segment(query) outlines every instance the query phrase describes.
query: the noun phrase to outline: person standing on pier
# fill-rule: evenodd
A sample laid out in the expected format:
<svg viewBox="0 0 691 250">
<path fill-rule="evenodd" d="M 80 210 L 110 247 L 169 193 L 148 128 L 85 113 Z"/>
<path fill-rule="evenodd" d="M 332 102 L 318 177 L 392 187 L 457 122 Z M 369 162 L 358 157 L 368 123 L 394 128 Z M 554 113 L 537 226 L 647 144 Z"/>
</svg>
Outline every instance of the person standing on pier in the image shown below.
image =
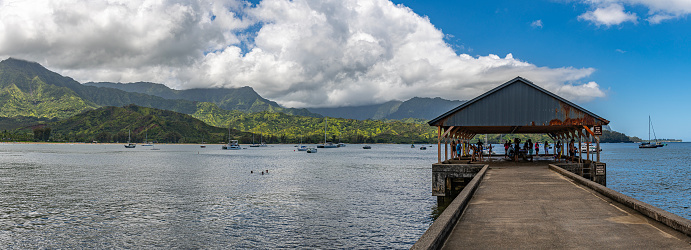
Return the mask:
<svg viewBox="0 0 691 250">
<path fill-rule="evenodd" d="M 481 161 L 483 160 L 483 142 L 479 139 L 478 138 L 477 148 L 480 162 Z"/>
<path fill-rule="evenodd" d="M 538 156 L 539 156 L 539 144 L 537 141 L 534 146 L 535 146 L 535 155 Z"/>
<path fill-rule="evenodd" d="M 548 153 L 548 145 L 549 145 L 548 141 L 545 141 L 544 144 L 544 150 L 546 156 Z"/>
<path fill-rule="evenodd" d="M 561 141 L 557 141 L 555 147 L 556 147 L 556 151 L 557 151 L 555 156 L 555 160 L 560 160 L 561 152 L 562 152 L 561 147 Z"/>
<path fill-rule="evenodd" d="M 568 146 L 569 160 L 570 161 L 574 161 L 576 148 L 575 145 L 575 139 L 571 139 L 571 140 Z"/>
<path fill-rule="evenodd" d="M 526 143 L 526 148 L 528 152 L 528 156 L 532 156 L 533 154 L 533 148 L 532 139 L 528 139 Z"/>
<path fill-rule="evenodd" d="M 518 160 L 518 156 L 520 151 L 520 144 L 521 140 L 519 138 L 515 138 L 514 141 L 514 161 L 516 161 Z"/>
<path fill-rule="evenodd" d="M 510 140 L 506 140 L 504 144 L 505 152 L 505 158 L 509 157 L 508 156 L 508 150 L 511 145 Z"/>
<path fill-rule="evenodd" d="M 455 150 L 459 160 L 460 160 L 461 154 L 461 145 L 460 141 L 454 146 L 456 146 Z"/>
</svg>

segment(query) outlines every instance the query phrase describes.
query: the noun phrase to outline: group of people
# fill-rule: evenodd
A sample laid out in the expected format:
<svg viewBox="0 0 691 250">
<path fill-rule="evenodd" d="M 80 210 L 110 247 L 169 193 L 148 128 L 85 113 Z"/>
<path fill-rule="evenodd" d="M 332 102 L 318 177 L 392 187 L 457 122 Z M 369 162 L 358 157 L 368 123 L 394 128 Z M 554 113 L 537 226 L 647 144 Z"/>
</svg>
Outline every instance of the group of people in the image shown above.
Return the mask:
<svg viewBox="0 0 691 250">
<path fill-rule="evenodd" d="M 507 140 L 504 144 L 505 154 L 505 158 L 516 161 L 519 157 L 528 158 L 532 160 L 532 156 L 540 156 L 540 146 L 538 142 L 533 143 L 531 138 L 521 144 L 522 139 L 515 138 L 512 144 L 511 140 Z M 463 156 L 471 156 L 471 161 L 482 161 L 484 145 L 482 141 L 478 139 L 477 143 L 472 143 L 453 140 L 451 144 L 452 151 L 451 154 L 452 159 L 459 159 Z M 556 141 L 555 146 L 556 149 L 555 160 L 560 160 L 562 155 L 566 152 L 563 151 L 564 147 L 567 154 L 569 155 L 564 158 L 568 161 L 575 160 L 577 150 L 574 139 L 572 139 L 565 148 L 561 141 Z M 549 154 L 549 141 L 543 142 L 544 154 L 545 155 Z M 492 148 L 490 144 L 489 148 L 491 156 L 491 153 Z"/>
<path fill-rule="evenodd" d="M 483 161 L 483 155 L 484 143 L 478 139 L 478 142 L 474 144 L 468 142 L 464 142 L 453 140 L 451 144 L 452 149 L 452 159 L 459 159 L 466 154 L 471 156 L 471 161 Z M 492 150 L 491 144 L 489 148 L 491 155 L 491 148 Z"/>
<path fill-rule="evenodd" d="M 564 158 L 568 161 L 575 161 L 578 150 L 575 145 L 575 139 L 571 139 L 571 140 L 566 147 L 566 152 L 568 152 L 568 156 Z M 555 146 L 557 150 L 557 155 L 556 153 L 555 158 L 556 160 L 560 160 L 562 155 L 564 155 L 563 146 L 561 142 L 562 141 L 557 141 L 556 145 Z"/>
</svg>

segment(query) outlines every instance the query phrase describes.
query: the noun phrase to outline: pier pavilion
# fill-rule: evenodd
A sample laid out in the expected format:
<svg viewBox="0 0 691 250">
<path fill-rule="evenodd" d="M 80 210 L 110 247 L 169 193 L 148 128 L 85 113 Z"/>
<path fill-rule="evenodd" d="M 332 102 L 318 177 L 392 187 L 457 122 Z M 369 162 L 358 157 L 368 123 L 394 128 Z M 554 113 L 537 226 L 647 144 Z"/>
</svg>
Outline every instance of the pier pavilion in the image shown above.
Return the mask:
<svg viewBox="0 0 691 250">
<path fill-rule="evenodd" d="M 606 187 L 606 165 L 600 162 L 599 132 L 609 121 L 540 87 L 521 77 L 517 77 L 461 105 L 430 121 L 429 125 L 438 127 L 438 161 L 432 165 L 432 194 L 442 200 L 453 199 L 411 249 L 564 249 L 691 249 L 691 221 L 617 192 Z M 535 161 L 499 161 L 469 162 L 470 158 L 449 159 L 449 141 L 454 140 L 467 142 L 479 134 L 533 134 L 545 133 L 555 141 L 576 139 L 580 145 L 584 139 L 594 139 L 597 149 L 594 157 L 579 155 L 577 162 L 562 163 L 545 156 Z M 455 198 L 452 191 L 460 191 Z"/>
<path fill-rule="evenodd" d="M 603 125 L 608 125 L 609 121 L 559 96 L 548 91 L 521 77 L 517 77 L 455 108 L 430 121 L 429 125 L 438 127 L 438 163 L 433 165 L 433 196 L 446 196 L 451 188 L 453 178 L 463 178 L 467 179 L 479 170 L 468 167 L 459 167 L 459 161 L 450 160 L 450 154 L 449 143 L 454 140 L 469 143 L 477 134 L 546 134 L 555 142 L 560 140 L 565 147 L 572 138 L 578 142 L 578 164 L 569 164 L 566 168 L 584 177 L 604 185 L 606 184 L 606 165 L 600 162 L 600 152 L 599 137 Z M 580 149 L 584 146 L 589 149 L 591 140 L 595 142 L 595 153 L 591 155 L 592 151 L 588 149 L 584 157 Z M 462 155 L 467 155 L 470 151 L 464 147 Z M 458 160 L 469 160 L 469 158 L 461 158 Z"/>
<path fill-rule="evenodd" d="M 438 162 L 442 163 L 442 153 L 441 144 L 444 143 L 444 160 L 449 160 L 448 143 L 452 140 L 468 141 L 478 134 L 548 134 L 554 141 L 563 140 L 578 139 L 579 149 L 583 138 L 590 136 L 594 137 L 597 144 L 596 157 L 599 162 L 599 135 L 594 133 L 592 128 L 607 125 L 609 121 L 571 102 L 544 89 L 521 77 L 517 77 L 461 105 L 430 121 L 429 125 L 438 127 Z"/>
</svg>

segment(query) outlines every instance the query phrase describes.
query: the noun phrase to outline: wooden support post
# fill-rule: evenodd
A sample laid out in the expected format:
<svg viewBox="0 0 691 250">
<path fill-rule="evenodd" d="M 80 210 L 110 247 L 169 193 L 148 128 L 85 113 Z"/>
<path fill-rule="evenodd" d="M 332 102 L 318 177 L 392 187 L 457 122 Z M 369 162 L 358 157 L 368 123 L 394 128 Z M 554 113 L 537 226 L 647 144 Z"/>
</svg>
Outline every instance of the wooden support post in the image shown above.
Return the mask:
<svg viewBox="0 0 691 250">
<path fill-rule="evenodd" d="M 444 137 L 444 161 L 448 161 L 449 159 L 449 139 L 448 137 Z"/>
<path fill-rule="evenodd" d="M 595 137 L 597 145 L 596 147 L 597 161 L 595 162 L 600 162 L 600 143 L 599 136 L 597 136 Z"/>
<path fill-rule="evenodd" d="M 579 159 L 579 163 L 582 163 L 582 149 L 581 151 L 582 146 L 581 141 L 583 136 L 582 129 L 579 129 L 578 132 L 578 145 Z"/>
<path fill-rule="evenodd" d="M 441 132 L 442 129 L 441 126 L 437 126 L 438 128 L 438 143 L 437 147 L 438 151 L 438 163 L 441 163 Z"/>
</svg>

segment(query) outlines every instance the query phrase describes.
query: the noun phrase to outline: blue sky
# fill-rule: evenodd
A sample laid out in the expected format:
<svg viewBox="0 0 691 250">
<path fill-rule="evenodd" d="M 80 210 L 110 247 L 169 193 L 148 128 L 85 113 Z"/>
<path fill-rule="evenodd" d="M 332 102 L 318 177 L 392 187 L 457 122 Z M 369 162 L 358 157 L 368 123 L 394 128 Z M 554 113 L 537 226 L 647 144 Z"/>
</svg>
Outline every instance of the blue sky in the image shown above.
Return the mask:
<svg viewBox="0 0 691 250">
<path fill-rule="evenodd" d="M 367 105 L 417 97 L 439 97 L 455 100 L 469 100 L 519 75 L 609 120 L 613 130 L 647 139 L 647 116 L 652 116 L 657 137 L 691 140 L 690 119 L 685 114 L 691 108 L 687 99 L 691 33 L 691 0 L 587 0 L 509 1 L 289 0 L 263 0 L 259 1 L 225 0 L 155 1 L 148 0 L 112 1 L 62 0 L 42 1 L 0 1 L 0 59 L 11 57 L 35 61 L 54 71 L 83 83 L 91 81 L 128 82 L 143 81 L 161 83 L 175 89 L 251 87 L 264 97 L 287 107 L 330 107 Z"/>
<path fill-rule="evenodd" d="M 446 39 L 460 52 L 472 55 L 503 54 L 512 53 L 515 58 L 541 66 L 556 68 L 560 67 L 595 68 L 594 73 L 583 80 L 597 82 L 606 93 L 606 97 L 595 99 L 589 102 L 576 102 L 581 106 L 609 120 L 614 130 L 646 139 L 648 135 L 647 121 L 650 114 L 658 138 L 676 138 L 691 142 L 691 81 L 691 22 L 687 16 L 666 20 L 656 24 L 641 20 L 606 26 L 583 20 L 578 17 L 594 7 L 580 2 L 542 1 L 394 1 L 409 7 L 419 15 L 427 16 L 432 24 L 451 37 Z M 632 13 L 648 13 L 646 6 L 635 5 L 626 10 Z M 530 25 L 540 19 L 542 26 Z"/>
</svg>

